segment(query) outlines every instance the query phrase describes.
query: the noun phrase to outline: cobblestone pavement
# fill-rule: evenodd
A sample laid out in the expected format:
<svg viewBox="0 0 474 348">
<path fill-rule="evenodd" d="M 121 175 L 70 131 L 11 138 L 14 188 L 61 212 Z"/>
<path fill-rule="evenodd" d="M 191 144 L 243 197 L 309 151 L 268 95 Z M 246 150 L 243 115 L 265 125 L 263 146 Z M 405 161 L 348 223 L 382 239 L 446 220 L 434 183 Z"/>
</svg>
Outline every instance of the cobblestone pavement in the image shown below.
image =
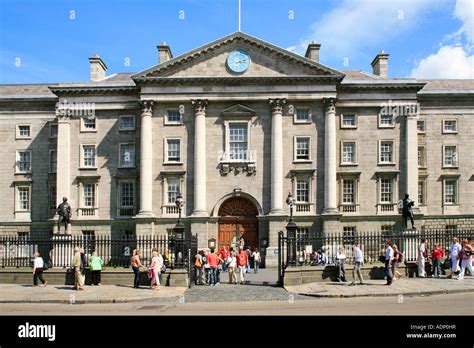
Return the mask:
<svg viewBox="0 0 474 348">
<path fill-rule="evenodd" d="M 440 278 L 402 278 L 393 282 L 391 286 L 386 286 L 384 280 L 367 280 L 364 285 L 349 286 L 350 283 L 343 283 L 329 282 L 313 283 L 291 286 L 285 286 L 286 290 L 291 293 L 295 293 L 319 297 L 348 297 L 371 296 L 396 296 L 402 294 L 407 296 L 414 295 L 420 295 L 441 294 L 465 292 L 474 292 L 474 277 L 466 276 L 464 280 L 460 281 L 456 279 Z"/>
</svg>

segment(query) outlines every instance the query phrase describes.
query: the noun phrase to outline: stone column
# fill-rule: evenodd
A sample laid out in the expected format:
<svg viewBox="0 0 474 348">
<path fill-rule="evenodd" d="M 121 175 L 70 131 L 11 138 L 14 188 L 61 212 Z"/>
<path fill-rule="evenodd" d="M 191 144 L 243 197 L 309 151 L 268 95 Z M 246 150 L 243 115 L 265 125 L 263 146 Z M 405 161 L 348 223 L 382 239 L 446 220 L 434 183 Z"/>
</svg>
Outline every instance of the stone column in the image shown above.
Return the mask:
<svg viewBox="0 0 474 348">
<path fill-rule="evenodd" d="M 141 115 L 140 142 L 140 208 L 138 216 L 141 217 L 153 217 L 152 198 L 153 181 L 152 158 L 153 143 L 152 138 L 152 124 L 153 100 L 144 100 L 139 102 L 142 106 Z"/>
<path fill-rule="evenodd" d="M 70 187 L 71 189 L 70 164 L 70 115 L 58 115 L 58 124 L 57 147 L 57 160 L 56 183 L 56 190 L 57 194 L 56 201 L 56 207 L 61 203 L 63 197 L 67 197 L 71 205 L 72 203 L 71 194 Z"/>
<path fill-rule="evenodd" d="M 337 166 L 337 160 L 336 151 L 337 147 L 336 140 L 336 129 L 335 108 L 336 98 L 324 98 L 325 108 L 325 156 L 324 179 L 324 213 L 327 214 L 338 213 L 337 204 L 337 192 L 336 188 L 337 182 L 336 176 Z"/>
<path fill-rule="evenodd" d="M 283 107 L 286 102 L 286 99 L 270 99 L 269 102 L 272 108 L 272 122 L 271 145 L 271 208 L 269 214 L 272 215 L 281 215 L 285 214 L 283 208 L 283 146 L 282 123 L 282 119 Z"/>
<path fill-rule="evenodd" d="M 207 100 L 203 99 L 191 100 L 195 110 L 194 150 L 194 207 L 192 216 L 208 216 L 206 202 L 206 155 L 206 128 L 205 121 Z"/>
<path fill-rule="evenodd" d="M 405 119 L 406 119 L 405 128 L 405 164 L 406 168 L 405 175 L 405 193 L 408 193 L 410 197 L 415 203 L 415 207 L 414 211 L 418 209 L 419 202 L 417 202 L 418 196 L 418 152 L 417 115 L 407 115 Z"/>
</svg>

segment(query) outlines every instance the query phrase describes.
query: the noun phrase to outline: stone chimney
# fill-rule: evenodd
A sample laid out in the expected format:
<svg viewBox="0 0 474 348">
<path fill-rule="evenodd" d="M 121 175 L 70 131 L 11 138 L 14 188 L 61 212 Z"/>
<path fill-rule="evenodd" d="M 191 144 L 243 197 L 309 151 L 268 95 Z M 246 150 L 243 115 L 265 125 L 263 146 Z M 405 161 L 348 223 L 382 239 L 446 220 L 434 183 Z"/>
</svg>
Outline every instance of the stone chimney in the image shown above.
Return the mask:
<svg viewBox="0 0 474 348">
<path fill-rule="evenodd" d="M 316 41 L 312 41 L 312 43 L 308 45 L 308 47 L 305 54 L 305 57 L 314 61 L 317 63 L 319 63 L 319 52 L 321 45 L 322 44 L 317 44 Z"/>
<path fill-rule="evenodd" d="M 104 62 L 97 53 L 94 56 L 89 58 L 90 64 L 90 80 L 94 82 L 97 81 L 104 79 L 106 75 L 107 67 Z"/>
<path fill-rule="evenodd" d="M 384 78 L 388 77 L 388 60 L 389 54 L 388 54 L 383 51 L 381 51 L 374 59 L 371 64 L 372 68 L 373 74 Z"/>
<path fill-rule="evenodd" d="M 170 47 L 165 43 L 167 42 L 163 42 L 162 44 L 157 46 L 158 52 L 158 63 L 160 64 L 165 62 L 173 58 L 173 56 Z"/>
</svg>

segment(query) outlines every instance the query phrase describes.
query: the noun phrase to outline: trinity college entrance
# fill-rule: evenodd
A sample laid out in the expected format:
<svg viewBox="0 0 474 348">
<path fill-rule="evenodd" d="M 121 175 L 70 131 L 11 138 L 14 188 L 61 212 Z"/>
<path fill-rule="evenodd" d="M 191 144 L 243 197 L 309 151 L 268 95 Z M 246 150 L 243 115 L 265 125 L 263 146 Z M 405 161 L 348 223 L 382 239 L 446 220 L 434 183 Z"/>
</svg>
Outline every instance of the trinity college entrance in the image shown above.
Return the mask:
<svg viewBox="0 0 474 348">
<path fill-rule="evenodd" d="M 251 201 L 246 198 L 240 197 L 234 197 L 228 199 L 222 203 L 218 213 L 219 217 L 220 215 L 219 222 L 218 247 L 226 246 L 229 251 L 231 244 L 237 242 L 242 237 L 244 238 L 246 246 L 250 246 L 252 250 L 256 247 L 259 248 L 258 229 L 258 223 L 257 219 L 258 211 L 256 207 Z"/>
</svg>

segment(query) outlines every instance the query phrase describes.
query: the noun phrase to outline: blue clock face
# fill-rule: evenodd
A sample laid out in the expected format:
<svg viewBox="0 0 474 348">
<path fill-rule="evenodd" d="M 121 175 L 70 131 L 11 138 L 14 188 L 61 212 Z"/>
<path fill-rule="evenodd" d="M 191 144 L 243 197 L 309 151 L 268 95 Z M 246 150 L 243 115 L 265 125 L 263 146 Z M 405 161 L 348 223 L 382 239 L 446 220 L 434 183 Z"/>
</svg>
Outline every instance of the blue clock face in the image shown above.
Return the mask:
<svg viewBox="0 0 474 348">
<path fill-rule="evenodd" d="M 244 51 L 240 50 L 237 50 L 230 53 L 227 59 L 227 63 L 228 67 L 232 72 L 237 73 L 242 73 L 246 71 L 249 67 L 251 62 L 250 56 Z"/>
</svg>

